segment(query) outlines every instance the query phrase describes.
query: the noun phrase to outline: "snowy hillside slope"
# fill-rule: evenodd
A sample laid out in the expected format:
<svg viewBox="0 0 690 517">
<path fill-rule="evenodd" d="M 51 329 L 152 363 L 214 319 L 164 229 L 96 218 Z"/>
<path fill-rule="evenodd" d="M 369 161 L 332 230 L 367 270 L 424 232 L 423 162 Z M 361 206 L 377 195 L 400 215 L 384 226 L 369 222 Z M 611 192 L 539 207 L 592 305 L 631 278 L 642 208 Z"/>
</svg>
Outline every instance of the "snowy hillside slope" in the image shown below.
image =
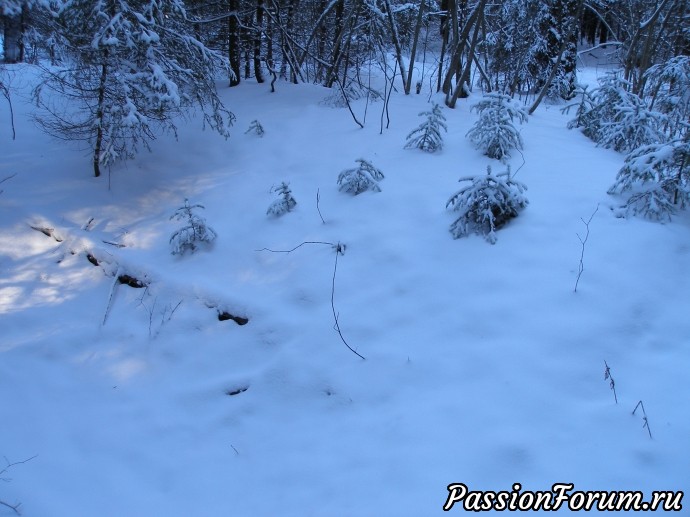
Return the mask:
<svg viewBox="0 0 690 517">
<path fill-rule="evenodd" d="M 605 194 L 623 161 L 622 154 L 598 148 L 567 124 L 558 106 L 542 106 L 521 129 L 526 149 L 509 163 L 528 189 L 529 206 L 500 232 L 494 247 L 479 236 L 453 241 L 448 230 L 454 216 L 444 209 L 461 176 L 483 173 L 490 162 L 464 138 L 476 117 L 469 109 L 476 96 L 445 112 L 448 128 L 443 151 L 433 155 L 403 148 L 406 134 L 420 123 L 417 114 L 429 108 L 425 96 L 393 94 L 390 103 L 391 125 L 380 134 L 380 103 L 370 104 L 365 129 L 357 128 L 346 109 L 331 109 L 319 103 L 329 92 L 321 87 L 278 83 L 278 93 L 249 82 L 231 90 L 220 84 L 222 99 L 238 118 L 230 140 L 200 130 L 198 119 L 182 125 L 178 142 L 165 134 L 135 160 L 114 168 L 111 178 L 92 179 L 85 152 L 41 135 L 31 122 L 29 100 L 15 97 L 17 140 L 9 134 L 7 105 L 0 102 L 0 179 L 17 174 L 1 185 L 0 214 L 0 452 L 10 463 L 34 458 L 11 468 L 0 488 L 0 501 L 20 505 L 24 516 L 412 516 L 441 514 L 449 483 L 464 483 L 473 490 L 550 489 L 553 483 L 568 482 L 583 490 L 679 490 L 687 489 L 690 423 L 688 408 L 690 218 L 684 213 L 666 225 L 613 217 L 618 200 Z M 179 224 L 168 219 L 186 198 L 205 207 L 201 214 L 219 235 L 209 250 L 181 257 L 170 255 L 169 237 Z M 384 171 L 381 190 L 354 197 L 337 191 L 336 176 L 362 157 Z M 288 181 L 298 207 L 281 218 L 266 217 L 274 186 Z M 585 225 L 597 206 L 584 252 L 584 272 L 574 293 Z M 366 361 L 349 352 L 335 331 L 331 295 L 344 338 Z M 124 273 L 149 284 L 136 289 L 112 281 Z M 653 440 L 633 408 L 643 399 Z M 606 360 L 615 379 L 618 405 L 603 374 Z M 32 71 L 17 66 L 14 81 L 30 83 Z M 253 119 L 261 122 L 266 135 L 244 134 Z M 219 311 L 250 320 L 244 325 L 218 319 Z M 53 228 L 60 242 L 30 228 Z M 338 259 L 334 285 L 335 248 L 339 243 L 347 246 Z M 363 117 L 363 100 L 352 106 Z M 305 241 L 319 241 L 283 254 Z"/>
</svg>

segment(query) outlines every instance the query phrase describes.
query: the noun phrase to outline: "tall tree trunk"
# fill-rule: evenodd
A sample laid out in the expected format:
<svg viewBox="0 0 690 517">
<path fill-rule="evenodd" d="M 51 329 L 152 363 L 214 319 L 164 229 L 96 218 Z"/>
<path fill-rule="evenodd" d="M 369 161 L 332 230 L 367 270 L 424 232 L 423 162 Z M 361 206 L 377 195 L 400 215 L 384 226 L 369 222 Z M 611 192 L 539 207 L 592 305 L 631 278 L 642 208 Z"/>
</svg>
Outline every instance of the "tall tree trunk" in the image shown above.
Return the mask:
<svg viewBox="0 0 690 517">
<path fill-rule="evenodd" d="M 18 14 L 14 16 L 4 16 L 0 18 L 4 20 L 3 35 L 3 50 L 5 63 L 17 63 L 22 61 L 22 14 Z"/>
<path fill-rule="evenodd" d="M 467 60 L 462 74 L 456 87 L 452 98 L 449 104 L 448 104 L 450 108 L 455 108 L 456 102 L 458 97 L 465 98 L 469 95 L 465 90 L 465 85 L 469 83 L 472 64 L 476 59 L 475 52 L 479 31 L 481 24 L 481 19 L 476 22 L 472 39 L 468 52 Z M 480 18 L 483 18 L 483 13 L 479 13 Z"/>
<path fill-rule="evenodd" d="M 230 68 L 232 73 L 230 79 L 230 87 L 240 85 L 241 77 L 241 62 L 240 29 L 238 21 L 238 0 L 228 0 L 228 7 L 230 11 L 228 18 L 228 56 L 230 64 Z"/>
<path fill-rule="evenodd" d="M 454 40 L 452 57 L 445 78 L 443 85 L 443 91 L 446 95 L 446 105 L 452 100 L 451 90 L 452 86 L 452 77 L 459 76 L 461 71 L 460 67 L 462 56 L 468 41 L 470 30 L 478 23 L 480 14 L 483 13 L 487 0 L 479 0 L 474 9 L 466 20 L 462 30 Z M 456 84 L 456 88 L 462 85 Z"/>
<path fill-rule="evenodd" d="M 264 81 L 261 65 L 261 46 L 263 27 L 263 0 L 257 0 L 256 15 L 256 24 L 254 36 L 254 53 L 253 60 L 255 76 L 257 83 L 263 83 Z"/>
<path fill-rule="evenodd" d="M 96 137 L 94 149 L 93 162 L 94 176 L 98 178 L 101 174 L 100 167 L 100 160 L 103 147 L 104 129 L 103 124 L 106 84 L 108 72 L 107 65 L 105 62 L 101 65 L 101 72 L 98 91 L 98 99 L 96 115 L 97 124 Z M 108 57 L 107 49 L 104 53 L 104 62 Z"/>
<path fill-rule="evenodd" d="M 420 3 L 416 23 L 410 57 L 407 81 L 405 87 L 405 94 L 409 95 L 411 88 L 412 78 L 418 43 L 424 16 L 423 16 L 426 0 L 420 0 Z"/>
<path fill-rule="evenodd" d="M 390 0 L 384 0 L 386 11 L 390 26 L 392 38 L 400 71 L 404 90 L 409 93 L 409 88 L 407 85 L 407 76 L 404 63 L 402 59 L 402 50 L 397 25 L 394 18 Z"/>
</svg>

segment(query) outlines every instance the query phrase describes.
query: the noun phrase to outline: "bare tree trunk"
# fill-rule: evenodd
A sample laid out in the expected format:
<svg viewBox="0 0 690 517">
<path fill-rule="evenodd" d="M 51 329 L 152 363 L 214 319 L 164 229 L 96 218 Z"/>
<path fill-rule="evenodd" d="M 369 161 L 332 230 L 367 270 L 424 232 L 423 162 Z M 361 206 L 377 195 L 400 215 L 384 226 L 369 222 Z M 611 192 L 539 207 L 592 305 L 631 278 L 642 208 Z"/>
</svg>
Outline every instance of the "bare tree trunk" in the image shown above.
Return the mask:
<svg viewBox="0 0 690 517">
<path fill-rule="evenodd" d="M 405 94 L 409 95 L 411 88 L 412 78 L 418 43 L 420 33 L 423 22 L 423 16 L 426 0 L 420 0 L 419 10 L 418 11 L 412 46 L 411 50 L 407 80 L 405 87 Z"/>
<path fill-rule="evenodd" d="M 93 159 L 94 176 L 98 178 L 101 174 L 100 169 L 100 159 L 103 146 L 103 141 L 104 133 L 103 128 L 104 104 L 107 76 L 107 64 L 104 62 L 101 66 L 101 73 L 99 82 L 97 110 L 96 114 L 97 128 Z M 107 50 L 104 53 L 104 61 L 107 60 L 108 55 Z"/>
<path fill-rule="evenodd" d="M 22 15 L 19 14 L 15 16 L 4 16 L 1 18 L 4 22 L 3 43 L 4 63 L 17 63 L 22 61 Z"/>
<path fill-rule="evenodd" d="M 571 22 L 567 32 L 562 35 L 562 39 L 558 55 L 550 73 L 537 98 L 529 110 L 528 112 L 531 116 L 542 101 L 546 94 L 561 65 L 561 61 L 564 53 L 570 42 L 571 36 L 577 33 L 582 12 L 584 5 L 584 0 L 579 0 L 576 15 L 571 18 Z"/>
<path fill-rule="evenodd" d="M 395 49 L 395 50 L 404 90 L 409 94 L 409 88 L 406 83 L 406 78 L 407 76 L 404 63 L 402 59 L 402 52 L 400 40 L 396 23 L 393 14 L 392 8 L 390 4 L 390 0 L 384 0 L 385 7 L 391 30 L 391 35 Z"/>
<path fill-rule="evenodd" d="M 228 56 L 232 73 L 230 79 L 230 87 L 240 85 L 241 77 L 241 54 L 238 17 L 238 0 L 228 0 L 228 7 L 230 11 L 228 18 Z"/>
<path fill-rule="evenodd" d="M 257 0 L 256 13 L 256 22 L 254 38 L 254 51 L 253 60 L 255 76 L 257 83 L 263 83 L 264 81 L 261 65 L 261 46 L 263 27 L 263 0 Z"/>
<path fill-rule="evenodd" d="M 465 90 L 465 84 L 468 84 L 470 76 L 472 64 L 475 60 L 475 50 L 481 23 L 481 19 L 476 22 L 472 39 L 468 52 L 467 60 L 462 74 L 456 87 L 452 97 L 448 105 L 451 108 L 455 108 L 458 97 L 465 98 L 469 95 Z M 479 17 L 483 18 L 483 13 L 480 13 Z"/>
<path fill-rule="evenodd" d="M 470 31 L 476 23 L 478 24 L 480 13 L 482 14 L 487 0 L 480 0 L 477 4 L 465 23 L 462 30 L 458 35 L 457 39 L 453 40 L 453 56 L 449 65 L 450 65 L 443 84 L 443 91 L 446 95 L 446 104 L 450 106 L 449 102 L 452 102 L 451 90 L 452 86 L 452 78 L 459 75 L 461 71 L 460 68 L 461 59 L 467 45 Z M 456 84 L 456 89 L 463 86 L 460 84 Z"/>
</svg>

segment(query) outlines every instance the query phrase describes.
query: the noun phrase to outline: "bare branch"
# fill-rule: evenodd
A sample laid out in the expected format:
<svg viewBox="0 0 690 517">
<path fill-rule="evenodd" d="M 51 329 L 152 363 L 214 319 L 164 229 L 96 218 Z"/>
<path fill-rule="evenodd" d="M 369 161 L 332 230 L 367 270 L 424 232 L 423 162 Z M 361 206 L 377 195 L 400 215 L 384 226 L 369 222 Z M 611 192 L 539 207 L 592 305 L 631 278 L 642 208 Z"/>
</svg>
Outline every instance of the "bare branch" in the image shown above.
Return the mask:
<svg viewBox="0 0 690 517">
<path fill-rule="evenodd" d="M 584 224 L 586 229 L 586 233 L 584 239 L 578 234 L 576 234 L 582 246 L 581 250 L 581 254 L 576 281 L 575 285 L 574 292 L 577 292 L 577 289 L 581 275 L 584 270 L 583 257 L 584 259 L 585 246 L 589 236 L 590 231 L 589 226 L 593 218 L 598 211 L 599 207 L 599 203 L 595 210 L 590 217 L 588 222 L 581 218 L 582 223 Z"/>
</svg>

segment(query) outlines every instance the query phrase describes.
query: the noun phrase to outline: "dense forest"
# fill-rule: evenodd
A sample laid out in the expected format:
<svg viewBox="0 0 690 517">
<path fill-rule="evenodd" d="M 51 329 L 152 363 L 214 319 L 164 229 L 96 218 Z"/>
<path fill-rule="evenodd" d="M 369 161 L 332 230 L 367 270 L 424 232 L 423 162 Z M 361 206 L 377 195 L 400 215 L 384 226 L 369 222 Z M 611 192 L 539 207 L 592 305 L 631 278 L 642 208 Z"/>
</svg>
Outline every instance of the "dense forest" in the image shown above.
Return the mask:
<svg viewBox="0 0 690 517">
<path fill-rule="evenodd" d="M 385 76 L 385 89 L 419 93 L 423 88 L 442 93 L 449 109 L 474 90 L 522 99 L 531 115 L 544 99 L 561 100 L 581 99 L 574 124 L 599 144 L 632 153 L 649 144 L 662 144 L 674 157 L 656 162 L 646 149 L 631 158 L 636 164 L 654 162 L 655 169 L 679 169 L 674 184 L 662 187 L 677 205 L 687 158 L 690 13 L 685 0 L 584 0 L 452 1 L 394 2 L 390 0 L 229 0 L 225 1 L 189 0 L 4 0 L 2 7 L 4 62 L 27 62 L 42 66 L 43 79 L 35 90 L 36 120 L 49 134 L 66 140 L 87 142 L 93 151 L 94 175 L 118 159 L 131 158 L 162 129 L 176 132 L 175 118 L 191 109 L 202 113 L 205 125 L 228 137 L 234 116 L 217 97 L 217 80 L 224 76 L 232 87 L 251 77 L 257 83 L 269 82 L 274 92 L 276 80 L 319 84 L 337 91 L 345 104 L 360 98 L 381 98 L 387 94 L 371 86 L 372 67 Z M 594 91 L 579 90 L 575 68 L 583 55 L 604 47 L 621 68 Z M 647 191 L 641 211 L 662 218 L 656 205 L 670 203 Z M 616 187 L 625 189 L 651 169 L 634 165 Z M 0 89 L 11 104 L 11 86 L 0 75 Z M 669 178 L 656 178 L 657 186 Z"/>
</svg>

